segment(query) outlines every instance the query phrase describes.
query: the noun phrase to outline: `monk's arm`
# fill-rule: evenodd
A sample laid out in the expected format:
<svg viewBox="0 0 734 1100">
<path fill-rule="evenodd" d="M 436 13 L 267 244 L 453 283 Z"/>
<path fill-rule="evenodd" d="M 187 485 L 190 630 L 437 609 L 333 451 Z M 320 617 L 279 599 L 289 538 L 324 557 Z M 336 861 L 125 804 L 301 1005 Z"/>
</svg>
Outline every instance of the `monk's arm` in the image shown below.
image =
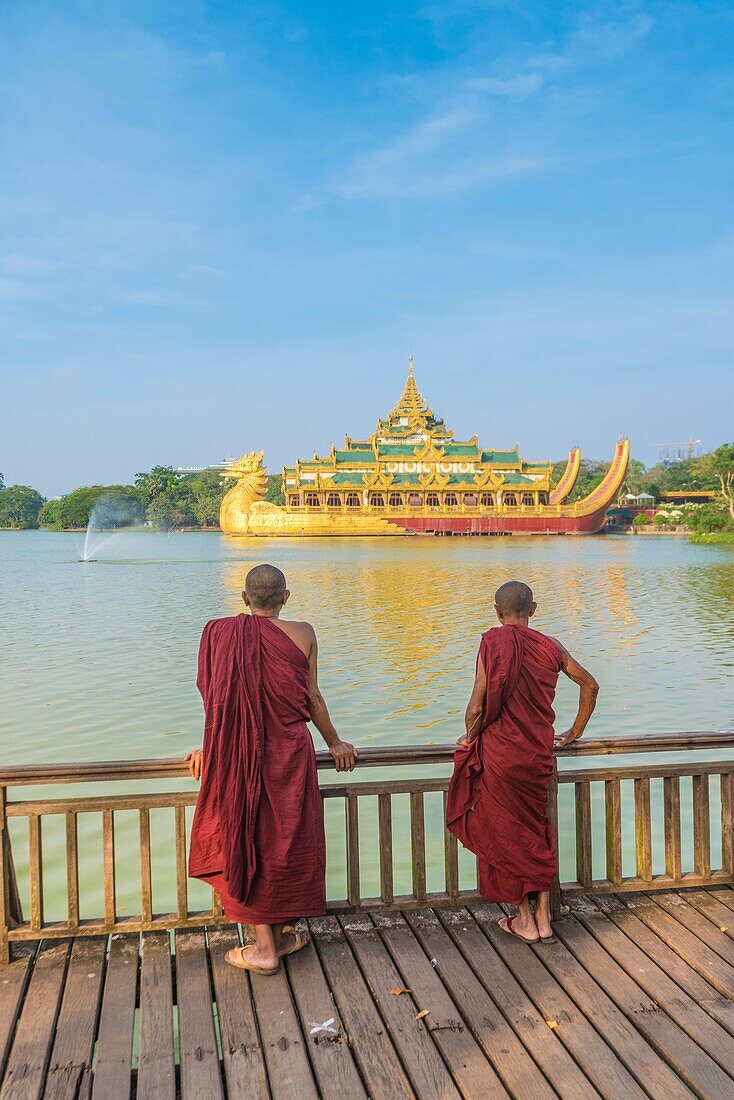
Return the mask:
<svg viewBox="0 0 734 1100">
<path fill-rule="evenodd" d="M 562 670 L 566 676 L 579 686 L 579 700 L 577 716 L 570 729 L 554 738 L 554 747 L 558 749 L 566 746 L 581 737 L 595 709 L 599 688 L 599 684 L 590 672 L 583 667 L 561 644 L 557 642 L 563 657 Z"/>
<path fill-rule="evenodd" d="M 354 771 L 357 753 L 353 745 L 341 740 L 331 720 L 327 706 L 318 684 L 318 645 L 315 633 L 312 630 L 312 641 L 309 656 L 309 693 L 310 697 L 309 708 L 311 720 L 323 738 L 334 760 L 337 771 Z"/>
<path fill-rule="evenodd" d="M 467 743 L 472 740 L 478 735 L 483 718 L 487 684 L 486 672 L 480 655 L 477 662 L 477 668 L 470 698 L 465 714 L 466 734 L 461 738 L 459 743 Z"/>
</svg>

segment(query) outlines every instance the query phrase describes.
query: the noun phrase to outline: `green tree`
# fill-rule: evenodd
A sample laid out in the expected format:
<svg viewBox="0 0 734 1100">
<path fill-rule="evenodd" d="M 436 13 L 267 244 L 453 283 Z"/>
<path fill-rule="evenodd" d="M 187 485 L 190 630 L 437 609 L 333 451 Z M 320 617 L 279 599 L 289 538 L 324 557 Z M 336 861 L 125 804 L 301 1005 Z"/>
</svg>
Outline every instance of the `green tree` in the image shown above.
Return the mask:
<svg viewBox="0 0 734 1100">
<path fill-rule="evenodd" d="M 149 504 L 146 511 L 148 522 L 158 530 L 166 531 L 185 526 L 188 520 L 187 513 L 174 503 L 166 495 L 158 495 Z"/>
<path fill-rule="evenodd" d="M 0 490 L 0 527 L 6 527 L 14 529 L 33 529 L 38 527 L 38 518 L 44 499 L 38 491 L 30 487 L 22 485 L 14 485 Z"/>
<path fill-rule="evenodd" d="M 633 517 L 632 523 L 634 527 L 640 527 L 652 524 L 652 518 L 645 513 L 638 513 Z"/>
<path fill-rule="evenodd" d="M 163 495 L 170 496 L 175 490 L 181 479 L 172 466 L 159 465 L 153 467 L 149 472 L 140 472 L 135 475 L 135 485 L 141 492 L 142 496 L 150 500 Z"/>
<path fill-rule="evenodd" d="M 268 485 L 265 497 L 265 500 L 273 504 L 282 505 L 286 502 L 282 492 L 282 475 L 277 475 L 268 475 Z"/>
<path fill-rule="evenodd" d="M 716 449 L 711 456 L 710 464 L 712 472 L 718 480 L 721 494 L 729 513 L 730 518 L 734 520 L 734 443 L 723 445 Z"/>
<path fill-rule="evenodd" d="M 106 517 L 101 517 L 101 526 L 126 526 L 142 522 L 144 518 L 144 510 L 137 493 L 132 486 L 86 486 L 78 488 L 60 499 L 47 501 L 40 512 L 39 523 L 46 528 L 57 530 L 86 528 L 96 504 L 101 500 L 109 498 L 111 507 L 106 510 Z"/>
<path fill-rule="evenodd" d="M 5 488 L 4 480 L 4 476 L 1 471 L 0 474 L 0 491 Z"/>
</svg>

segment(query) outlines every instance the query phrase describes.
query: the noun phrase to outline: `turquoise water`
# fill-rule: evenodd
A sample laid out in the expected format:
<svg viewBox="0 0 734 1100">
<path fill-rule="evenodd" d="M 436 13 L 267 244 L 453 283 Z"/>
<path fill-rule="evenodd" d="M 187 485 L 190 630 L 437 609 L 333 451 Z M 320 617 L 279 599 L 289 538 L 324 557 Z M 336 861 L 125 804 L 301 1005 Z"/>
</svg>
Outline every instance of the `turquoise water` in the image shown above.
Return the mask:
<svg viewBox="0 0 734 1100">
<path fill-rule="evenodd" d="M 194 682 L 198 636 L 208 618 L 239 612 L 243 576 L 250 566 L 267 559 L 285 570 L 292 592 L 289 615 L 313 621 L 319 637 L 321 685 L 340 734 L 358 745 L 445 743 L 459 737 L 480 633 L 493 623 L 492 594 L 501 581 L 518 577 L 533 586 L 539 605 L 536 626 L 560 639 L 601 681 L 600 705 L 588 731 L 595 735 L 733 728 L 734 552 L 730 547 L 696 546 L 676 537 L 635 537 L 464 539 L 247 540 L 206 533 L 187 534 L 119 533 L 98 550 L 95 564 L 78 564 L 83 537 L 64 533 L 0 533 L 0 746 L 8 763 L 174 756 L 200 743 L 201 709 Z M 575 712 L 575 688 L 564 680 L 557 697 L 558 727 L 567 727 Z M 334 892 L 343 873 L 337 821 L 330 823 Z M 120 815 L 117 860 L 125 863 L 124 838 L 134 839 L 135 822 Z M 364 854 L 366 875 L 374 871 L 374 843 L 369 840 L 370 807 L 365 807 Z M 50 869 L 47 902 L 52 906 L 65 878 Z M 51 862 L 60 842 L 51 826 L 44 851 Z M 438 876 L 441 858 L 437 839 L 428 846 Z M 440 804 L 429 809 L 429 824 L 440 824 Z M 23 837 L 17 837 L 17 860 L 23 870 Z M 561 839 L 566 855 L 572 846 L 573 835 Z M 397 829 L 407 814 L 396 804 Z M 410 860 L 398 853 L 396 873 Z M 162 865 L 157 874 L 164 885 L 169 875 Z"/>
</svg>

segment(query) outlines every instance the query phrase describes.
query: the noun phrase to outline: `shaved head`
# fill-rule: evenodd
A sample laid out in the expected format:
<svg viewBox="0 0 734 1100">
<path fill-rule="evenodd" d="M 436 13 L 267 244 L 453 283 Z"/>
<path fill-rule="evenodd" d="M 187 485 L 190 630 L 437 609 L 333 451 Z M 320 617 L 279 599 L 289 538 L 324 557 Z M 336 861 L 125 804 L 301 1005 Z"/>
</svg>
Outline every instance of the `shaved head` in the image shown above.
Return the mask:
<svg viewBox="0 0 734 1100">
<path fill-rule="evenodd" d="M 251 569 L 248 573 L 245 580 L 245 593 L 253 610 L 270 611 L 278 609 L 283 603 L 283 599 L 287 588 L 285 576 L 281 570 L 269 564 L 262 564 Z"/>
<path fill-rule="evenodd" d="M 518 581 L 509 581 L 500 586 L 495 595 L 495 605 L 498 612 L 510 617 L 530 617 L 534 610 L 534 601 L 532 589 L 525 583 Z"/>
</svg>

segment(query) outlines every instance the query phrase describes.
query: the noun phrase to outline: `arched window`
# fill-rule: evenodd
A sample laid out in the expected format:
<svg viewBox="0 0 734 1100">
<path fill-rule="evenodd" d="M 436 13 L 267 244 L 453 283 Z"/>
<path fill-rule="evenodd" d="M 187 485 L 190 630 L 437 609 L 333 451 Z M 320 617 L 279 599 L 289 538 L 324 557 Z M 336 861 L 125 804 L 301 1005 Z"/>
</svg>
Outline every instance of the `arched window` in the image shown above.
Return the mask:
<svg viewBox="0 0 734 1100">
<path fill-rule="evenodd" d="M 548 494 L 544 492 L 540 492 L 538 496 L 538 503 L 542 505 L 548 505 Z"/>
<path fill-rule="evenodd" d="M 495 503 L 494 496 L 492 493 L 483 493 L 481 496 L 481 505 L 484 507 L 493 507 Z"/>
<path fill-rule="evenodd" d="M 300 506 L 300 494 L 291 494 L 289 498 L 289 502 L 292 507 L 296 507 Z"/>
<path fill-rule="evenodd" d="M 305 500 L 305 504 L 308 506 L 319 506 L 320 503 L 318 494 L 313 492 L 309 493 L 306 493 Z"/>
<path fill-rule="evenodd" d="M 440 505 L 438 494 L 434 493 L 428 493 L 426 497 L 426 504 L 428 508 L 438 508 Z"/>
<path fill-rule="evenodd" d="M 330 492 L 327 497 L 327 507 L 341 507 L 341 499 L 339 494 L 334 492 Z"/>
<path fill-rule="evenodd" d="M 380 493 L 373 493 L 370 498 L 370 503 L 373 508 L 384 508 L 384 496 Z"/>
<path fill-rule="evenodd" d="M 447 507 L 456 507 L 458 503 L 457 495 L 454 493 L 447 493 L 445 497 L 445 503 Z"/>
<path fill-rule="evenodd" d="M 526 506 L 533 506 L 535 502 L 532 493 L 524 493 L 522 497 L 522 504 Z"/>
<path fill-rule="evenodd" d="M 517 507 L 517 501 L 516 494 L 512 493 L 509 493 L 504 496 L 503 501 L 504 504 L 509 507 Z"/>
<path fill-rule="evenodd" d="M 360 507 L 361 503 L 360 496 L 356 493 L 348 493 L 346 500 L 346 505 L 351 508 Z"/>
<path fill-rule="evenodd" d="M 408 505 L 413 508 L 420 507 L 422 502 L 420 494 L 416 493 L 410 493 L 408 497 Z"/>
<path fill-rule="evenodd" d="M 478 503 L 476 494 L 472 493 L 465 493 L 463 499 L 464 506 L 473 508 L 477 507 L 477 503 Z"/>
<path fill-rule="evenodd" d="M 391 493 L 389 497 L 389 503 L 390 507 L 401 507 L 403 503 L 402 495 L 398 493 Z"/>
</svg>

